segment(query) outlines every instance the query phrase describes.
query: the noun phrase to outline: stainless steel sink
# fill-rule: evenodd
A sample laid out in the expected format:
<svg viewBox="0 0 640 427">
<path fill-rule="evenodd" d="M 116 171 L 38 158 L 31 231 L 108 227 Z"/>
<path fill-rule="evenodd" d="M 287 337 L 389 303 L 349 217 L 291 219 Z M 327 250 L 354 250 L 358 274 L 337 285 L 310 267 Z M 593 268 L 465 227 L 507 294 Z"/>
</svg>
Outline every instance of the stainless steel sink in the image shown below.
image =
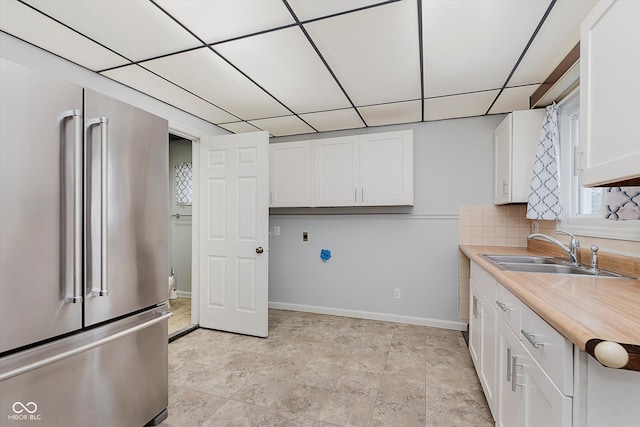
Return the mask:
<svg viewBox="0 0 640 427">
<path fill-rule="evenodd" d="M 555 264 L 562 263 L 563 260 L 560 258 L 541 256 L 533 256 L 511 255 L 482 255 L 486 258 L 496 263 L 500 263 L 504 262 L 509 263 L 534 264 Z"/>
<path fill-rule="evenodd" d="M 563 264 L 537 264 L 517 263 L 501 262 L 497 264 L 505 270 L 512 271 L 540 273 L 572 274 L 573 275 L 584 275 L 602 277 L 622 277 L 624 276 L 604 270 L 598 270 L 595 272 L 585 267 L 580 267 Z"/>
<path fill-rule="evenodd" d="M 598 277 L 627 277 L 622 275 L 605 270 L 600 270 L 594 271 L 586 267 L 572 265 L 562 258 L 539 256 L 503 255 L 481 255 L 504 270 L 511 271 L 537 273 L 565 274 L 574 275 L 584 275 Z"/>
</svg>

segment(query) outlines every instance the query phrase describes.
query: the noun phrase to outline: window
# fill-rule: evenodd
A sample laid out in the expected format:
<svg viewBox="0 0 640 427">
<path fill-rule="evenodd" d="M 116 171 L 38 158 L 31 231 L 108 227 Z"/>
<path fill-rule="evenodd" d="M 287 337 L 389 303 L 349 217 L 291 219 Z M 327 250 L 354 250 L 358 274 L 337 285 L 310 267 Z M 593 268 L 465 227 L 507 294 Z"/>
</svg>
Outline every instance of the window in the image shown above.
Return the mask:
<svg viewBox="0 0 640 427">
<path fill-rule="evenodd" d="M 586 188 L 579 185 L 578 178 L 580 114 L 579 105 L 579 90 L 577 89 L 559 103 L 558 117 L 560 144 L 560 168 L 562 195 L 565 217 L 556 228 L 576 234 L 585 236 L 609 238 L 624 240 L 640 240 L 640 228 L 637 221 L 615 221 L 604 219 L 605 209 L 605 198 L 606 188 Z"/>
</svg>

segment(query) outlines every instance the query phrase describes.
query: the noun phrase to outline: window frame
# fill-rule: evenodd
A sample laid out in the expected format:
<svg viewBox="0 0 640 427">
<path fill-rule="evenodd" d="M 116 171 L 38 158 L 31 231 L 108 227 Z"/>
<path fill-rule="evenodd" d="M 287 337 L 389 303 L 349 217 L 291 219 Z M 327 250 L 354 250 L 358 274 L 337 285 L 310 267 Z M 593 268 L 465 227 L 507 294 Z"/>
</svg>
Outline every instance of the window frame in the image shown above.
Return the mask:
<svg viewBox="0 0 640 427">
<path fill-rule="evenodd" d="M 558 115 L 560 146 L 560 164 L 561 189 L 564 212 L 564 218 L 556 222 L 556 230 L 561 230 L 583 236 L 621 240 L 640 241 L 640 221 L 633 220 L 621 221 L 615 221 L 592 215 L 579 215 L 578 210 L 578 192 L 579 168 L 576 162 L 579 154 L 574 138 L 579 137 L 579 126 L 571 126 L 572 115 L 579 114 L 579 86 L 569 94 L 558 104 L 559 108 Z"/>
</svg>

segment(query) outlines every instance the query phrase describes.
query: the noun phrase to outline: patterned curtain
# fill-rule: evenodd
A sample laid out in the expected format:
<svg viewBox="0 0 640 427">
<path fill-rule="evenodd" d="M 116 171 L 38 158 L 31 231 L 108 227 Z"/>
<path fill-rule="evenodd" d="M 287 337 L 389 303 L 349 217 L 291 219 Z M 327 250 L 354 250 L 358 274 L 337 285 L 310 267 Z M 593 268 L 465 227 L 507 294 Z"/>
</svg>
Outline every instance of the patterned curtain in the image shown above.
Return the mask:
<svg viewBox="0 0 640 427">
<path fill-rule="evenodd" d="M 182 206 L 188 206 L 192 205 L 193 192 L 192 173 L 192 162 L 184 162 L 176 165 L 175 168 L 176 171 L 175 178 L 176 204 Z"/>
<path fill-rule="evenodd" d="M 558 108 L 555 103 L 548 107 L 536 153 L 536 157 L 533 167 L 533 176 L 531 182 L 526 217 L 530 219 L 555 220 L 562 218 L 563 210 L 561 200 L 559 165 L 559 141 L 558 118 Z"/>
<path fill-rule="evenodd" d="M 640 220 L 640 187 L 612 187 L 607 189 L 605 203 L 605 210 L 604 214 L 605 218 L 612 220 Z"/>
</svg>

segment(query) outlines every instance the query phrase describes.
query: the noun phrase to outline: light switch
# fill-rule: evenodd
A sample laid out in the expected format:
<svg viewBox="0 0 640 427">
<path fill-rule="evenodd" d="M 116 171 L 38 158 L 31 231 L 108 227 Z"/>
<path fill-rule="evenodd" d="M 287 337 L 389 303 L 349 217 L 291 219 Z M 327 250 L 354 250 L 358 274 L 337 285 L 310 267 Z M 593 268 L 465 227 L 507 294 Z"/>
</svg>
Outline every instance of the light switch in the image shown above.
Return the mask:
<svg viewBox="0 0 640 427">
<path fill-rule="evenodd" d="M 307 242 L 308 240 L 308 232 L 304 231 L 306 232 L 303 232 L 302 238 L 303 242 Z"/>
</svg>

